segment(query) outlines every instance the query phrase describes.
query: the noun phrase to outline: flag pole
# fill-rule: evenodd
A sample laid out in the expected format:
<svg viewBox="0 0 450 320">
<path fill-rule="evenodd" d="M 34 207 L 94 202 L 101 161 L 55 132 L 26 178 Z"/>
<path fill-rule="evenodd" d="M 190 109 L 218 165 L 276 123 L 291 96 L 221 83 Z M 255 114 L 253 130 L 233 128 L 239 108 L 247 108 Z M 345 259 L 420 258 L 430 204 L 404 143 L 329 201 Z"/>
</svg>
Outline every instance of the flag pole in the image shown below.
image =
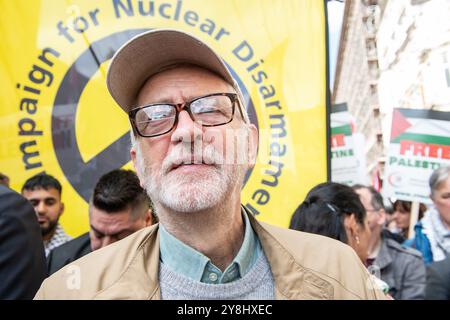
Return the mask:
<svg viewBox="0 0 450 320">
<path fill-rule="evenodd" d="M 408 235 L 408 239 L 409 239 L 413 238 L 415 234 L 414 230 L 414 226 L 415 226 L 418 220 L 420 203 L 417 201 L 413 201 L 411 205 L 410 218 L 409 228 Z"/>
</svg>

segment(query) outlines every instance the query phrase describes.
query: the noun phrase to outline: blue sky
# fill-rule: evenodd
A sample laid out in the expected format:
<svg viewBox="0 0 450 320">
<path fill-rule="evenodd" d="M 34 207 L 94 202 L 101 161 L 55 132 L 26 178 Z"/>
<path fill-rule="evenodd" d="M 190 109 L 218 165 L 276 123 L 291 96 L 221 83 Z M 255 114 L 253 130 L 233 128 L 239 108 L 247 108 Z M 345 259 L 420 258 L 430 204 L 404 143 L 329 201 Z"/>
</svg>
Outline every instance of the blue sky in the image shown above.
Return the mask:
<svg viewBox="0 0 450 320">
<path fill-rule="evenodd" d="M 340 33 L 341 29 L 344 7 L 344 3 L 336 1 L 329 1 L 327 6 L 328 12 L 329 38 L 329 44 L 330 66 L 330 84 L 331 90 L 333 87 L 335 70 L 337 57 L 339 46 Z"/>
</svg>

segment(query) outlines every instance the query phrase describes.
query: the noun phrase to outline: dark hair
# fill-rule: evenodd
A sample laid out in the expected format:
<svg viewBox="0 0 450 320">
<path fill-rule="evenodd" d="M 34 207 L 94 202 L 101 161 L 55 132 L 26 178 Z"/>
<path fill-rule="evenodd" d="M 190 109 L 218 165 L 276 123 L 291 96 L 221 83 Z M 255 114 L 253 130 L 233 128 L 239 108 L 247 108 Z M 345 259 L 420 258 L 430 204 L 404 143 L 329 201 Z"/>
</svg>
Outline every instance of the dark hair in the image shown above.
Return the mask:
<svg viewBox="0 0 450 320">
<path fill-rule="evenodd" d="M 412 201 L 396 200 L 393 206 L 395 212 L 398 208 L 399 209 L 402 211 L 410 213 L 411 211 Z M 420 203 L 419 206 L 419 211 L 418 220 L 422 219 L 427 208 L 423 203 Z"/>
<path fill-rule="evenodd" d="M 394 211 L 394 205 L 391 200 L 390 198 L 385 198 L 385 201 L 387 202 L 384 202 L 385 206 L 384 205 L 385 209 L 385 212 L 390 215 L 393 215 Z"/>
<path fill-rule="evenodd" d="M 2 185 L 9 186 L 9 177 L 4 174 L 0 172 L 0 184 Z"/>
<path fill-rule="evenodd" d="M 152 204 L 144 189 L 140 186 L 140 182 L 136 174 L 132 170 L 116 169 L 102 176 L 97 183 L 94 190 L 91 202 L 95 207 L 109 213 L 113 213 L 127 209 L 132 207 L 132 214 L 136 218 L 141 217 L 146 212 L 148 208 L 152 208 Z"/>
<path fill-rule="evenodd" d="M 40 173 L 33 176 L 26 181 L 22 188 L 22 192 L 25 190 L 30 190 L 32 191 L 38 189 L 43 189 L 47 190 L 52 188 L 56 189 L 59 193 L 61 196 L 62 191 L 62 187 L 60 183 L 57 179 L 50 175 L 45 173 Z"/>
<path fill-rule="evenodd" d="M 385 209 L 383 198 L 379 192 L 375 190 L 376 189 L 371 186 L 367 186 L 359 184 L 355 184 L 352 188 L 355 190 L 364 189 L 368 190 L 371 196 L 371 204 L 373 208 L 373 209 L 378 210 Z"/>
<path fill-rule="evenodd" d="M 344 220 L 347 215 L 354 214 L 356 220 L 359 224 L 364 226 L 364 222 L 366 213 L 357 193 L 350 187 L 337 183 L 329 182 L 320 184 L 309 191 L 304 201 L 296 210 L 291 220 L 290 228 L 301 231 L 318 234 L 332 238 L 347 243 L 347 238 L 344 224 Z"/>
</svg>

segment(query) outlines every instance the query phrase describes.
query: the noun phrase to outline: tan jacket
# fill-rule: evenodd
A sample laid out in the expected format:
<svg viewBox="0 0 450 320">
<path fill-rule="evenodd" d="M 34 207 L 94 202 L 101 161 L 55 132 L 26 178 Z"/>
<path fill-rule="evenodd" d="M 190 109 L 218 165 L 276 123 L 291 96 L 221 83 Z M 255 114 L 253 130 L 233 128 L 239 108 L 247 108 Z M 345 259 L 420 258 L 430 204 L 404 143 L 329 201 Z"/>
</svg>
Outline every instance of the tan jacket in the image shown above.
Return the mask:
<svg viewBox="0 0 450 320">
<path fill-rule="evenodd" d="M 277 299 L 386 299 L 381 291 L 373 289 L 374 285 L 367 271 L 352 248 L 342 243 L 326 237 L 281 228 L 258 222 L 249 214 L 252 226 L 257 234 L 270 265 L 275 283 L 275 295 Z M 34 299 L 160 299 L 160 293 L 158 276 L 159 266 L 159 239 L 158 224 L 141 230 L 120 241 L 82 257 L 60 270 L 44 281 Z"/>
</svg>

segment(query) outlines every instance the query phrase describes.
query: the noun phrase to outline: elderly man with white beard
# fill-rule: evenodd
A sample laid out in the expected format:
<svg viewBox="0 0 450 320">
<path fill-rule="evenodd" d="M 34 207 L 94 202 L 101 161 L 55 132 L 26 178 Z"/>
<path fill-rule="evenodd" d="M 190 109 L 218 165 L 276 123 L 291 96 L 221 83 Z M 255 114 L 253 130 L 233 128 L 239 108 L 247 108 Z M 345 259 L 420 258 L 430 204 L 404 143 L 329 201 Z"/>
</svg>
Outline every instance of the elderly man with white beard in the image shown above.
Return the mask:
<svg viewBox="0 0 450 320">
<path fill-rule="evenodd" d="M 115 53 L 108 70 L 107 85 L 110 93 L 120 107 L 128 114 L 132 128 L 131 158 L 141 182 L 154 204 L 160 223 L 142 230 L 105 248 L 94 252 L 67 266 L 45 281 L 36 295 L 36 299 L 297 299 L 383 299 L 384 295 L 373 283 L 367 271 L 351 248 L 331 239 L 277 227 L 259 222 L 241 205 L 241 190 L 247 170 L 253 166 L 257 158 L 258 134 L 256 127 L 250 122 L 239 87 L 224 63 L 216 52 L 199 39 L 181 31 L 166 29 L 147 31 L 130 40 Z"/>
</svg>

